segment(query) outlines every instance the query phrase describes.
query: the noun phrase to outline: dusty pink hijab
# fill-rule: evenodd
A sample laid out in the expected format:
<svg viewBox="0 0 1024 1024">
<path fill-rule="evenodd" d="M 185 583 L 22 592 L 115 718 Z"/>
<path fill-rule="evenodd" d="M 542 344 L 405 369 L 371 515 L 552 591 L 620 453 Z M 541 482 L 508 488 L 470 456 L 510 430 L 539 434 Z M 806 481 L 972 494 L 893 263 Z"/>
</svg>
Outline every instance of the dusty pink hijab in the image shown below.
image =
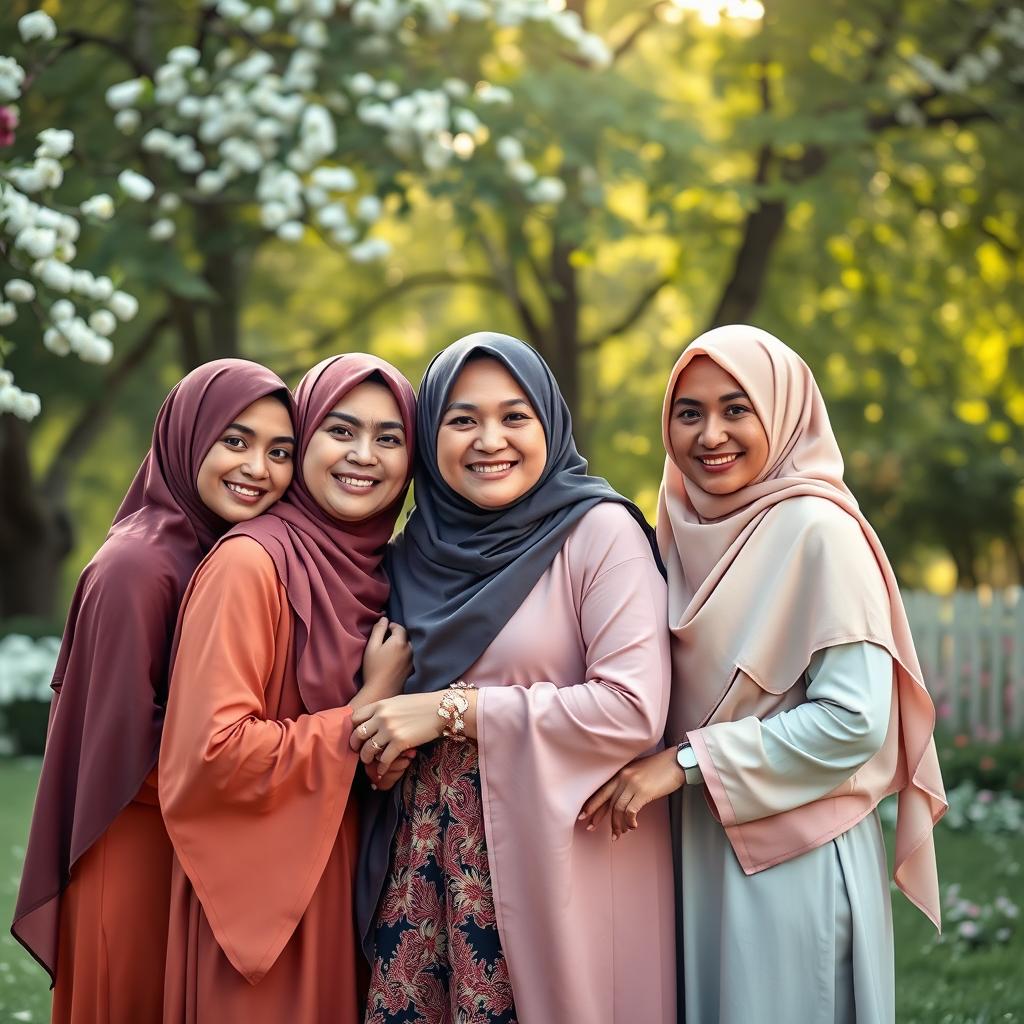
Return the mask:
<svg viewBox="0 0 1024 1024">
<path fill-rule="evenodd" d="M 925 686 L 895 576 L 878 538 L 843 481 L 843 460 L 820 392 L 807 365 L 790 348 L 760 328 L 732 324 L 708 332 L 689 344 L 670 374 L 663 411 L 663 437 L 667 453 L 658 511 L 658 536 L 669 582 L 669 623 L 673 633 L 673 701 L 669 713 L 668 738 L 675 741 L 713 721 L 719 709 L 742 703 L 736 691 L 750 685 L 780 699 L 802 676 L 815 650 L 864 639 L 884 647 L 894 659 L 893 715 L 884 747 L 839 791 L 803 809 L 750 824 L 738 845 L 747 846 L 747 872 L 767 867 L 834 837 L 871 811 L 882 797 L 899 791 L 894 879 L 910 899 L 938 925 L 939 897 L 931 828 L 947 808 L 933 740 L 934 708 Z M 709 356 L 740 383 L 769 436 L 767 465 L 753 482 L 730 495 L 711 495 L 684 478 L 673 456 L 668 432 L 673 398 L 679 375 L 695 356 Z"/>
</svg>

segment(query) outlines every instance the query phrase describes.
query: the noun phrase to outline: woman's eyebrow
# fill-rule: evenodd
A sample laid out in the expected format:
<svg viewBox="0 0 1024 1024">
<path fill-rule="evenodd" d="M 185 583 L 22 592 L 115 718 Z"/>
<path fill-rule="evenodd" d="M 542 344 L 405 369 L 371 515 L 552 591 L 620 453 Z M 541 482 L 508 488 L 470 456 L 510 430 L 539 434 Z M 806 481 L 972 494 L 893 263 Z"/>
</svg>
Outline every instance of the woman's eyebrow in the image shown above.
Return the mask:
<svg viewBox="0 0 1024 1024">
<path fill-rule="evenodd" d="M 479 407 L 473 403 L 463 402 L 453 402 L 447 406 L 444 412 L 446 414 L 452 410 L 469 411 L 477 411 Z M 512 398 L 504 400 L 499 403 L 502 407 L 510 407 L 516 405 L 524 405 L 529 406 L 530 403 L 524 398 Z"/>
<path fill-rule="evenodd" d="M 735 391 L 719 397 L 719 402 L 723 403 L 741 398 L 749 400 L 749 398 L 745 392 L 741 391 Z M 703 404 L 697 400 L 685 397 L 680 397 L 674 400 L 673 406 L 683 405 L 701 408 Z"/>
<path fill-rule="evenodd" d="M 240 423 L 235 422 L 228 425 L 225 430 L 235 430 L 245 434 L 250 437 L 256 437 L 256 431 L 252 428 Z M 296 442 L 293 436 L 284 435 L 272 438 L 271 443 L 277 444 L 284 443 L 295 445 Z"/>
<path fill-rule="evenodd" d="M 334 411 L 327 413 L 327 417 L 334 417 L 343 421 L 357 428 L 362 428 L 365 426 L 364 422 L 357 417 L 350 414 Z M 385 421 L 372 424 L 375 429 L 382 429 L 395 430 L 405 432 L 405 428 L 403 423 L 395 421 Z"/>
</svg>

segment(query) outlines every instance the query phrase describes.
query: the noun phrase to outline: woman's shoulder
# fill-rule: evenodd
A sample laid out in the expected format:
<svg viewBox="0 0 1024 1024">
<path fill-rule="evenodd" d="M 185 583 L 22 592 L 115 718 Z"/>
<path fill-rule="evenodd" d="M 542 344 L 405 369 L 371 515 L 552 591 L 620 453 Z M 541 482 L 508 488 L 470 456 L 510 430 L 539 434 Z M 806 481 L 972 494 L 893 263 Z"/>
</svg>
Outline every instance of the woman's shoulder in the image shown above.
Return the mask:
<svg viewBox="0 0 1024 1024">
<path fill-rule="evenodd" d="M 222 539 L 208 555 L 197 572 L 197 576 L 218 576 L 229 580 L 234 576 L 276 578 L 276 569 L 273 559 L 262 543 L 247 534 L 240 533 L 229 535 Z"/>
<path fill-rule="evenodd" d="M 825 540 L 866 541 L 860 522 L 852 513 L 831 499 L 816 495 L 801 495 L 779 502 L 770 511 L 765 521 L 775 533 Z"/>
<path fill-rule="evenodd" d="M 647 561 L 656 566 L 651 545 L 645 532 L 638 521 L 625 505 L 619 502 L 602 501 L 587 511 L 573 529 L 566 542 L 566 550 L 571 571 L 580 571 L 595 576 L 622 563 L 639 559 Z"/>
</svg>

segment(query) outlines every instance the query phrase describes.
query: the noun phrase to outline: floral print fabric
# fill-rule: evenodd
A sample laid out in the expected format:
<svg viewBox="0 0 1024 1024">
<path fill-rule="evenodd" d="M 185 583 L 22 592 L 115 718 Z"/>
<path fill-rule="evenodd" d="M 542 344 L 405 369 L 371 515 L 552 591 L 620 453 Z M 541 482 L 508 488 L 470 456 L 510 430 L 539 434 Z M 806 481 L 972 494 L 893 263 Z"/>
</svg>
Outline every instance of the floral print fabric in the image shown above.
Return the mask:
<svg viewBox="0 0 1024 1024">
<path fill-rule="evenodd" d="M 391 867 L 378 910 L 375 937 L 376 956 L 372 967 L 366 1024 L 517 1024 L 512 991 L 496 923 L 483 820 L 477 750 L 475 743 L 442 741 L 421 750 L 403 782 L 402 815 L 393 848 Z"/>
</svg>

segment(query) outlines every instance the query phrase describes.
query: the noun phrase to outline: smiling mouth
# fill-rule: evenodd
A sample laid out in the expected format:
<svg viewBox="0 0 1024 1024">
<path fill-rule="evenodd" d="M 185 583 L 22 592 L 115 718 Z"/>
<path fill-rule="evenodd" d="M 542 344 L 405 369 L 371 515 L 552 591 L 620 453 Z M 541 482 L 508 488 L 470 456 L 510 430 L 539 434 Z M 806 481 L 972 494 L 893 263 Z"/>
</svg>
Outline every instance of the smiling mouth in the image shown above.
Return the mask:
<svg viewBox="0 0 1024 1024">
<path fill-rule="evenodd" d="M 262 489 L 240 484 L 230 481 L 223 481 L 226 488 L 234 494 L 247 499 L 256 499 L 265 495 L 266 491 Z"/>
<path fill-rule="evenodd" d="M 506 473 L 519 463 L 516 461 L 505 461 L 503 462 L 488 463 L 478 462 L 470 464 L 466 467 L 469 471 L 482 476 L 495 475 Z"/>
<path fill-rule="evenodd" d="M 347 489 L 351 491 L 366 493 L 374 487 L 380 482 L 376 479 L 345 474 L 332 474 L 335 480 Z"/>
<path fill-rule="evenodd" d="M 742 453 L 732 453 L 714 456 L 697 456 L 697 461 L 707 468 L 722 468 L 734 464 L 742 455 Z"/>
</svg>

